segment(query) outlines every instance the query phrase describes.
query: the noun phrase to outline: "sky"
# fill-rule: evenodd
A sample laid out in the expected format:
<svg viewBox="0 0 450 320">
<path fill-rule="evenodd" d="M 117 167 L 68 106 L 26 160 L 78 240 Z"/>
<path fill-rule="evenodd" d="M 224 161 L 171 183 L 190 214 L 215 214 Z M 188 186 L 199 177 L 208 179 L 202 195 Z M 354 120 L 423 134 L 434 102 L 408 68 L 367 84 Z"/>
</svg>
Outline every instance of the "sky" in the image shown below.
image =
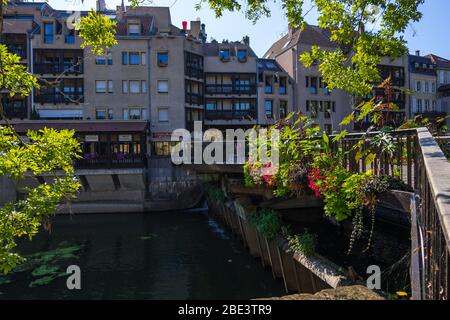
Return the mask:
<svg viewBox="0 0 450 320">
<path fill-rule="evenodd" d="M 287 21 L 279 4 L 269 0 L 271 11 L 271 17 L 261 19 L 255 24 L 246 19 L 242 12 L 225 12 L 221 18 L 216 18 L 214 13 L 204 4 L 202 9 L 197 11 L 194 6 L 201 0 L 153 0 L 153 5 L 171 7 L 172 23 L 181 28 L 183 19 L 189 21 L 199 19 L 206 24 L 206 30 L 209 40 L 213 38 L 219 41 L 226 39 L 231 41 L 240 40 L 247 34 L 250 38 L 250 45 L 257 55 L 262 57 L 268 48 L 287 31 Z M 405 35 L 411 54 L 420 49 L 422 55 L 432 53 L 450 59 L 450 0 L 426 0 L 420 9 L 424 15 L 421 21 L 410 25 L 407 30 Z M 48 0 L 54 9 L 79 9 L 81 0 Z M 308 23 L 316 24 L 317 14 L 312 9 L 306 18 Z M 81 8 L 87 10 L 95 7 L 95 0 L 84 0 L 84 4 Z M 120 4 L 121 0 L 106 0 L 107 6 L 111 9 Z M 309 0 L 305 0 L 305 8 L 310 8 Z"/>
</svg>

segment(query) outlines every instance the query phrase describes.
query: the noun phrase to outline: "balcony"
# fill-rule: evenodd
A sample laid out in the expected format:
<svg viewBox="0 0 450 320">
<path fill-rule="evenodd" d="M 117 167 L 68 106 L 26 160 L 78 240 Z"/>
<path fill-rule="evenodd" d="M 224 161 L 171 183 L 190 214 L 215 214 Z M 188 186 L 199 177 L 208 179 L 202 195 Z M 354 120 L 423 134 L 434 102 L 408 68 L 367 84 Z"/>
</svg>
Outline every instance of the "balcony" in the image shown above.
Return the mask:
<svg viewBox="0 0 450 320">
<path fill-rule="evenodd" d="M 4 113 L 7 119 L 26 119 L 28 115 L 27 114 L 27 105 L 25 100 L 18 100 L 12 101 L 7 98 L 3 99 L 2 103 L 4 108 Z"/>
<path fill-rule="evenodd" d="M 76 104 L 85 102 L 84 101 L 84 96 L 82 93 L 78 94 L 68 93 L 64 94 L 60 93 L 40 93 L 42 94 L 37 94 L 35 97 L 35 102 L 42 104 L 49 103 L 57 104 L 66 103 L 64 104 L 74 103 Z"/>
<path fill-rule="evenodd" d="M 185 75 L 191 78 L 202 79 L 204 78 L 204 70 L 197 67 L 191 66 L 186 66 L 185 69 Z"/>
<path fill-rule="evenodd" d="M 256 85 L 244 85 L 222 84 L 206 84 L 205 89 L 206 94 L 219 94 L 228 95 L 235 94 L 239 95 L 243 94 L 250 95 L 255 95 L 256 93 Z"/>
<path fill-rule="evenodd" d="M 442 95 L 443 96 L 447 97 L 450 96 L 450 84 L 444 84 L 440 86 L 439 85 L 438 92 L 438 93 Z"/>
<path fill-rule="evenodd" d="M 256 112 L 253 110 L 207 110 L 205 116 L 206 120 L 251 120 L 256 118 Z"/>
<path fill-rule="evenodd" d="M 41 63 L 35 63 L 34 66 L 34 73 L 43 75 L 44 74 L 51 74 L 55 75 L 64 74 L 83 74 L 84 70 L 83 69 L 83 65 L 82 63 L 78 64 L 68 63 L 59 64 Z"/>
<path fill-rule="evenodd" d="M 190 93 L 186 93 L 185 100 L 185 102 L 191 105 L 203 105 L 204 101 L 203 95 L 199 94 Z"/>
<path fill-rule="evenodd" d="M 105 155 L 97 155 L 85 154 L 83 158 L 75 160 L 75 167 L 78 169 L 107 169 L 130 168 L 144 168 L 146 163 L 144 155 L 136 154 L 123 154 L 119 153 L 117 154 L 112 154 L 111 156 Z"/>
</svg>

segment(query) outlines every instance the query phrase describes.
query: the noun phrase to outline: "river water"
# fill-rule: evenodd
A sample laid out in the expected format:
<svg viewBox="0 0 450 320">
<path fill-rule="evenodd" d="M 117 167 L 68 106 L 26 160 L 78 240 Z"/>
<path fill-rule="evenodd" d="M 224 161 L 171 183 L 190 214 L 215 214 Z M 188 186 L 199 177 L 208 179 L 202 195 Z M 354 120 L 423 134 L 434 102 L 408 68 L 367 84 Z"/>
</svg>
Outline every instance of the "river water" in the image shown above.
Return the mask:
<svg viewBox="0 0 450 320">
<path fill-rule="evenodd" d="M 263 269 L 259 260 L 252 258 L 242 244 L 204 212 L 196 211 L 138 214 L 114 214 L 59 216 L 53 218 L 51 232 L 43 231 L 31 241 L 20 242 L 19 250 L 23 255 L 28 256 L 28 262 L 8 277 L 0 278 L 0 299 L 246 299 L 284 295 L 282 281 L 273 279 L 270 270 Z M 81 271 L 81 290 L 69 290 L 66 283 L 68 278 L 66 270 L 69 265 L 78 265 Z"/>
</svg>

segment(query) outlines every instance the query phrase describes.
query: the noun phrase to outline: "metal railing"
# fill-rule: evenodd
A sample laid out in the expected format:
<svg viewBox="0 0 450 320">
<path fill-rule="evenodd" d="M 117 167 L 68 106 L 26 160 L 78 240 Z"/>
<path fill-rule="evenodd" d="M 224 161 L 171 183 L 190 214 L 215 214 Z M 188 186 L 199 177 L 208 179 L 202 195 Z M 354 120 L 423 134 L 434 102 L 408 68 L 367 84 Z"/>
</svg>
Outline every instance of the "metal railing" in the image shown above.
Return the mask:
<svg viewBox="0 0 450 320">
<path fill-rule="evenodd" d="M 213 110 L 207 110 L 205 113 L 205 119 L 208 120 L 239 120 L 246 119 L 250 120 L 256 118 L 256 112 L 253 110 L 217 110 L 211 111 Z"/>
<path fill-rule="evenodd" d="M 375 161 L 367 168 L 364 158 L 359 161 L 355 161 L 356 151 L 351 148 L 361 140 L 363 134 L 350 134 L 339 143 L 344 150 L 350 151 L 344 160 L 344 165 L 349 171 L 362 172 L 372 169 L 376 175 L 390 175 L 399 174 L 403 181 L 415 190 L 416 195 L 411 200 L 411 238 L 412 242 L 411 255 L 411 286 L 414 299 L 439 300 L 446 300 L 450 298 L 449 292 L 450 286 L 450 164 L 443 151 L 450 141 L 448 137 L 434 138 L 426 128 L 409 130 L 401 130 L 393 133 L 396 150 L 392 156 L 382 152 L 375 147 L 374 151 L 376 155 Z M 367 149 L 372 142 L 372 137 L 380 133 L 375 133 L 368 135 L 362 147 Z"/>
<path fill-rule="evenodd" d="M 75 162 L 75 167 L 78 169 L 107 169 L 130 168 L 144 168 L 146 162 L 145 158 L 141 155 L 131 154 L 120 156 L 107 156 L 85 157 L 81 159 L 77 159 Z"/>
<path fill-rule="evenodd" d="M 246 85 L 221 84 L 206 84 L 205 89 L 205 93 L 208 94 L 226 94 L 224 95 L 233 94 L 242 94 L 255 95 L 256 93 L 256 85 L 252 84 Z"/>
<path fill-rule="evenodd" d="M 37 74 L 51 74 L 55 75 L 62 74 L 83 74 L 84 70 L 83 69 L 83 64 L 81 63 L 59 63 L 54 64 L 48 63 L 35 63 L 34 66 L 34 73 Z"/>
</svg>

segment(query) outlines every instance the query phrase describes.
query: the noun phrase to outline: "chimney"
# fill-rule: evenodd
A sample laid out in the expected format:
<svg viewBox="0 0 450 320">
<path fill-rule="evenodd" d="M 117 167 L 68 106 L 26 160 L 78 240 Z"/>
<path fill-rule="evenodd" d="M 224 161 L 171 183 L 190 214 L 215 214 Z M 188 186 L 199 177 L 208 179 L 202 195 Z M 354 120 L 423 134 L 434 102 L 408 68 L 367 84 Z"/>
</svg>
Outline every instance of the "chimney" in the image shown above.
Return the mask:
<svg viewBox="0 0 450 320">
<path fill-rule="evenodd" d="M 106 5 L 105 0 L 97 0 L 96 3 L 96 10 L 99 12 L 105 12 L 106 10 Z"/>
<path fill-rule="evenodd" d="M 416 50 L 416 56 L 419 56 L 420 58 L 420 50 Z"/>
<path fill-rule="evenodd" d="M 250 39 L 248 35 L 247 35 L 245 36 L 244 36 L 242 40 L 243 44 L 247 45 L 245 46 L 250 46 Z"/>
<path fill-rule="evenodd" d="M 201 25 L 201 23 L 198 19 L 197 21 L 191 21 L 190 24 L 190 35 L 196 38 L 196 39 L 200 39 Z"/>
<path fill-rule="evenodd" d="M 201 24 L 201 41 L 204 43 L 206 43 L 207 39 L 206 28 L 205 24 Z"/>
</svg>

